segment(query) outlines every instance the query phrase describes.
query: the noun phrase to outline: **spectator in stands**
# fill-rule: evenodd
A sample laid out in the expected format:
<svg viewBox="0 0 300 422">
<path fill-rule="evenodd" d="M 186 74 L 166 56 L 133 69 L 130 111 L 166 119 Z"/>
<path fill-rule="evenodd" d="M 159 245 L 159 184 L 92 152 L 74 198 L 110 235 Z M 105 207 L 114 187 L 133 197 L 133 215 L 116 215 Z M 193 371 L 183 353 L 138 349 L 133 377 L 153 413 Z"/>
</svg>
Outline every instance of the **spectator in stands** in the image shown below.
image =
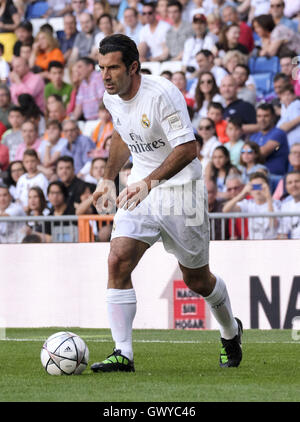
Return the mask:
<svg viewBox="0 0 300 422">
<path fill-rule="evenodd" d="M 222 12 L 225 7 L 229 5 L 235 6 L 235 3 L 232 2 L 227 0 L 204 0 L 203 5 L 203 9 L 204 7 L 205 14 L 216 13 L 220 13 L 221 16 L 222 14 Z"/>
<path fill-rule="evenodd" d="M 239 65 L 247 65 L 248 61 L 248 60 L 247 56 L 241 53 L 237 50 L 231 50 L 226 53 L 222 60 L 222 64 L 227 72 L 232 75 L 236 66 Z M 246 87 L 256 92 L 256 86 L 255 81 L 252 75 L 250 74 L 245 84 Z"/>
<path fill-rule="evenodd" d="M 106 158 L 99 157 L 95 157 L 92 161 L 87 162 L 83 168 L 82 168 L 77 176 L 86 182 L 97 185 L 99 181 L 103 178 L 105 167 L 107 162 Z"/>
<path fill-rule="evenodd" d="M 1 42 L 0 44 L 0 83 L 5 83 L 7 82 L 10 71 L 10 67 L 8 63 L 4 58 L 3 56 L 4 52 L 4 46 Z"/>
<path fill-rule="evenodd" d="M 9 110 L 13 105 L 11 101 L 11 97 L 9 88 L 4 84 L 0 84 L 0 122 L 2 122 L 4 126 L 9 130 L 10 126 L 8 119 Z"/>
<path fill-rule="evenodd" d="M 47 19 L 51 17 L 61 17 L 65 15 L 67 13 L 71 13 L 72 9 L 70 2 L 67 0 L 59 1 L 61 0 L 47 0 L 48 6 L 48 8 L 46 12 L 43 16 L 43 18 Z"/>
<path fill-rule="evenodd" d="M 61 123 L 67 118 L 66 111 L 66 109 L 63 103 L 62 99 L 56 100 L 57 101 L 52 101 L 47 105 L 48 119 L 51 120 L 57 120 Z"/>
<path fill-rule="evenodd" d="M 211 102 L 208 106 L 207 113 L 207 117 L 211 119 L 215 124 L 216 134 L 219 140 L 222 144 L 225 144 L 229 139 L 226 133 L 227 121 L 223 119 L 224 108 L 221 103 Z"/>
<path fill-rule="evenodd" d="M 111 14 L 110 5 L 108 1 L 106 0 L 95 0 L 93 6 L 93 15 L 96 21 L 102 14 L 106 13 Z M 120 20 L 119 18 L 116 19 Z"/>
<path fill-rule="evenodd" d="M 17 148 L 23 141 L 21 130 L 22 123 L 24 122 L 24 118 L 21 112 L 21 109 L 17 106 L 12 106 L 9 111 L 8 118 L 11 128 L 6 131 L 3 135 L 2 139 L 2 143 L 8 147 L 9 151 L 9 160 L 14 161 Z"/>
<path fill-rule="evenodd" d="M 67 204 L 69 209 L 73 209 L 73 215 L 75 210 L 74 203 L 80 203 L 80 197 L 82 190 L 83 186 L 87 186 L 85 182 L 77 177 L 76 176 L 74 170 L 74 161 L 72 157 L 66 156 L 62 156 L 57 160 L 56 173 L 59 179 L 63 184 L 67 190 Z M 49 194 L 49 187 L 48 192 Z"/>
<path fill-rule="evenodd" d="M 238 117 L 230 117 L 227 123 L 226 132 L 228 136 L 229 141 L 223 145 L 229 150 L 230 156 L 230 160 L 233 165 L 238 166 L 240 161 L 240 155 L 244 144 L 244 140 L 242 140 L 242 120 Z"/>
<path fill-rule="evenodd" d="M 9 192 L 14 201 L 16 200 L 16 185 L 18 180 L 26 171 L 23 165 L 23 162 L 19 160 L 15 161 L 10 162 L 3 181 L 4 181 L 5 185 L 9 188 Z"/>
<path fill-rule="evenodd" d="M 82 30 L 80 21 L 80 17 L 82 13 L 89 13 L 87 2 L 87 0 L 71 0 L 72 14 L 75 16 L 76 20 L 76 26 L 78 31 L 80 31 Z"/>
<path fill-rule="evenodd" d="M 47 193 L 47 188 L 49 183 L 47 179 L 38 169 L 39 160 L 38 155 L 36 151 L 32 149 L 28 149 L 24 151 L 23 160 L 23 165 L 27 172 L 21 176 L 18 180 L 16 187 L 16 198 L 18 202 L 22 205 L 25 211 L 27 211 L 28 199 L 28 193 L 30 188 L 34 186 L 39 186 L 43 190 L 45 197 Z"/>
<path fill-rule="evenodd" d="M 151 61 L 161 61 L 165 57 L 166 53 L 164 46 L 166 41 L 166 34 L 170 27 L 170 24 L 162 20 L 158 21 L 156 14 L 156 3 L 152 2 L 144 4 L 142 14 L 145 19 L 145 24 L 140 32 L 140 42 L 138 46 L 140 57 L 140 62 Z"/>
<path fill-rule="evenodd" d="M 46 100 L 50 95 L 55 94 L 60 95 L 65 106 L 69 103 L 72 90 L 72 85 L 68 84 L 69 83 L 64 82 L 64 66 L 61 62 L 55 61 L 50 61 L 48 69 L 48 73 L 50 82 L 45 86 L 44 95 Z"/>
<path fill-rule="evenodd" d="M 224 110 L 224 118 L 227 119 L 230 117 L 237 116 L 242 119 L 243 125 L 243 130 L 246 124 L 252 124 L 256 123 L 256 116 L 255 109 L 252 104 L 249 103 L 238 98 L 238 86 L 236 80 L 230 75 L 226 75 L 222 80 L 220 88 L 220 92 L 226 103 L 226 106 Z"/>
<path fill-rule="evenodd" d="M 270 0 L 270 10 L 269 12 L 271 15 L 276 26 L 277 25 L 283 25 L 291 29 L 295 32 L 299 31 L 298 30 L 298 27 L 297 22 L 285 16 L 284 15 L 284 8 L 285 4 L 283 0 Z"/>
<path fill-rule="evenodd" d="M 63 30 L 60 34 L 59 32 L 58 40 L 60 49 L 64 55 L 64 59 L 65 63 L 68 63 L 69 58 L 72 52 L 72 51 L 76 36 L 78 32 L 76 28 L 76 20 L 75 16 L 70 13 L 68 13 L 64 15 L 63 20 Z"/>
<path fill-rule="evenodd" d="M 80 81 L 81 81 L 76 98 L 76 103 L 75 108 L 71 116 L 76 120 L 80 119 L 83 114 L 84 120 L 97 120 L 98 116 L 98 111 L 99 105 L 102 99 L 105 90 L 102 78 L 101 73 L 95 70 L 95 65 L 93 60 L 87 57 L 83 57 L 77 61 L 77 70 Z"/>
<path fill-rule="evenodd" d="M 206 181 L 206 185 L 208 202 L 208 209 L 209 213 L 221 213 L 224 204 L 224 200 L 217 199 L 218 192 L 217 185 L 215 181 L 210 179 Z M 210 218 L 210 240 L 225 240 L 229 238 L 228 225 L 228 220 L 224 220 L 223 224 L 221 219 Z"/>
<path fill-rule="evenodd" d="M 172 24 L 171 23 L 168 16 L 168 0 L 159 0 L 157 1 L 156 14 L 157 20 L 162 20 L 170 24 Z"/>
<path fill-rule="evenodd" d="M 291 29 L 281 24 L 275 25 L 274 21 L 271 15 L 264 15 L 256 16 L 253 20 L 252 25 L 254 31 L 258 34 L 261 39 L 261 48 L 259 52 L 259 56 L 268 56 L 266 57 L 278 56 L 284 52 L 294 52 L 299 55 L 300 51 L 300 34 L 296 33 Z"/>
<path fill-rule="evenodd" d="M 10 91 L 11 89 L 11 97 L 14 104 L 17 104 L 19 95 L 26 93 L 31 95 L 34 99 L 39 108 L 44 112 L 45 110 L 45 101 L 44 94 L 45 84 L 43 78 L 38 74 L 33 73 L 29 68 L 29 64 L 24 58 L 20 57 L 15 57 L 12 62 L 12 70 L 10 73 L 9 77 L 11 84 Z"/>
<path fill-rule="evenodd" d="M 91 52 L 91 57 L 96 61 L 98 60 L 99 46 L 99 45 L 103 38 L 107 36 L 112 35 L 114 32 L 113 24 L 113 20 L 110 14 L 103 14 L 97 19 L 96 24 L 96 28 L 98 28 L 98 33 L 95 35 L 94 42 Z"/>
<path fill-rule="evenodd" d="M 13 201 L 8 188 L 5 184 L 0 184 L 0 221 L 1 221 L 1 217 L 11 217 L 26 216 L 21 205 Z M 24 235 L 23 229 L 25 224 L 21 222 L 0 222 L 0 239 L 0 243 L 20 243 Z"/>
<path fill-rule="evenodd" d="M 167 60 L 180 61 L 182 60 L 185 41 L 193 35 L 193 31 L 189 22 L 185 22 L 182 18 L 182 4 L 177 0 L 170 0 L 168 3 L 168 17 L 171 23 L 171 26 L 168 30 L 166 34 L 165 48 L 166 54 L 163 60 Z"/>
<path fill-rule="evenodd" d="M 286 176 L 286 181 L 285 181 L 287 193 L 290 195 L 287 200 L 282 203 L 281 208 L 281 212 L 291 212 L 296 214 L 300 213 L 300 171 L 290 171 Z M 300 219 L 299 214 L 292 217 L 286 216 L 280 219 L 280 223 L 278 231 L 278 238 L 282 239 L 287 238 L 296 239 L 300 239 Z"/>
<path fill-rule="evenodd" d="M 180 91 L 183 95 L 185 99 L 187 106 L 193 109 L 195 102 L 194 98 L 192 98 L 186 90 L 187 82 L 185 74 L 183 71 L 177 71 L 172 74 L 171 82 L 180 90 Z"/>
<path fill-rule="evenodd" d="M 205 173 L 206 166 L 210 162 L 212 158 L 213 152 L 217 146 L 221 145 L 216 135 L 214 122 L 209 118 L 207 117 L 201 118 L 201 119 L 197 128 L 197 132 L 201 137 L 203 142 L 202 147 L 198 156 L 199 160 L 201 161 L 203 174 Z"/>
<path fill-rule="evenodd" d="M 220 15 L 217 11 L 213 13 L 209 14 L 206 16 L 207 22 L 208 35 L 213 39 L 214 43 L 218 42 L 219 38 L 223 25 Z M 203 12 L 203 9 L 202 11 L 200 7 L 200 11 Z"/>
<path fill-rule="evenodd" d="M 296 96 L 294 91 L 294 87 L 291 83 L 282 88 L 280 93 L 281 111 L 281 116 L 276 126 L 286 132 L 289 146 L 290 148 L 294 143 L 299 142 L 300 136 L 300 100 Z"/>
<path fill-rule="evenodd" d="M 57 39 L 55 39 L 51 33 L 47 31 L 39 31 L 35 38 L 34 45 L 33 43 L 32 53 L 29 62 L 30 68 L 35 67 L 36 71 L 40 73 L 45 79 L 49 79 L 48 68 L 51 61 L 58 61 L 64 64 L 64 57 L 62 52 L 59 48 L 59 45 Z"/>
<path fill-rule="evenodd" d="M 24 43 L 20 48 L 20 53 L 19 57 L 23 58 L 24 59 L 29 63 L 29 61 L 32 51 L 32 44 L 30 43 Z"/>
<path fill-rule="evenodd" d="M 236 81 L 238 89 L 237 97 L 242 100 L 247 102 L 253 105 L 254 107 L 256 104 L 256 90 L 251 89 L 247 87 L 246 82 L 248 81 L 250 74 L 250 70 L 248 66 L 243 64 L 238 64 L 234 69 L 232 73 L 232 75 Z"/>
<path fill-rule="evenodd" d="M 71 54 L 69 58 L 69 62 L 72 63 L 76 61 L 80 58 L 86 57 L 91 55 L 92 49 L 95 43 L 95 38 L 100 29 L 95 28 L 94 20 L 92 15 L 88 13 L 82 13 L 80 16 L 81 30 L 76 36 Z"/>
<path fill-rule="evenodd" d="M 271 180 L 276 186 L 281 176 L 285 174 L 287 170 L 288 160 L 288 155 L 289 151 L 287 137 L 284 131 L 275 126 L 275 112 L 273 106 L 270 104 L 264 103 L 266 104 L 260 104 L 257 108 L 257 124 L 259 128 L 259 132 L 252 134 L 250 139 L 255 142 L 260 146 L 260 151 L 265 160 L 265 164 L 269 171 Z"/>
<path fill-rule="evenodd" d="M 202 72 L 199 76 L 198 81 L 195 92 L 195 103 L 196 101 L 195 110 L 195 114 L 193 120 L 193 125 L 197 126 L 199 119 L 207 116 L 207 110 L 209 103 L 214 102 L 223 103 L 224 101 L 220 94 L 219 95 L 219 90 L 214 77 L 211 72 Z"/>
<path fill-rule="evenodd" d="M 193 32 L 192 36 L 185 41 L 183 50 L 182 61 L 183 68 L 187 73 L 192 75 L 197 70 L 198 66 L 196 59 L 196 55 L 202 50 L 211 50 L 214 45 L 214 40 L 211 35 L 208 34 L 207 27 L 207 22 L 206 17 L 202 14 L 194 14 L 192 22 L 192 28 Z"/>
<path fill-rule="evenodd" d="M 300 74 L 298 57 L 295 58 L 295 55 L 292 53 L 288 53 L 286 54 L 282 54 L 280 57 L 280 64 L 281 72 L 286 75 L 287 75 L 291 83 L 293 84 L 295 93 L 298 96 L 300 96 Z"/>
<path fill-rule="evenodd" d="M 30 216 L 49 216 L 50 211 L 47 205 L 46 199 L 43 191 L 40 187 L 34 186 L 29 189 L 28 194 L 28 203 L 27 210 L 26 214 Z M 41 242 L 51 242 L 51 237 L 45 233 L 45 225 L 41 222 L 32 222 L 28 221 L 26 227 L 26 235 L 37 235 Z"/>
<path fill-rule="evenodd" d="M 235 7 L 228 5 L 223 8 L 222 13 L 222 18 L 223 22 L 227 25 L 229 25 L 233 23 L 238 24 L 240 29 L 240 35 L 238 40 L 240 44 L 244 45 L 247 49 L 250 54 L 254 47 L 254 42 L 253 35 L 251 27 L 247 25 L 247 23 L 239 19 L 239 14 Z"/>
<path fill-rule="evenodd" d="M 17 40 L 14 45 L 13 50 L 13 56 L 18 57 L 20 56 L 21 48 L 24 45 L 33 45 L 34 39 L 32 33 L 33 35 L 33 27 L 31 22 L 29 21 L 21 21 L 18 25 L 15 31 L 16 37 L 17 35 Z"/>
<path fill-rule="evenodd" d="M 217 185 L 218 191 L 217 195 L 218 199 L 227 199 L 228 195 L 226 191 L 226 179 L 230 174 L 234 174 L 238 173 L 237 168 L 231 164 L 229 151 L 225 146 L 221 145 L 216 147 L 213 152 L 211 161 L 207 164 L 205 174 L 205 180 L 213 179 Z"/>
<path fill-rule="evenodd" d="M 0 173 L 6 171 L 8 167 L 9 163 L 9 150 L 7 146 L 1 143 L 0 144 Z"/>
<path fill-rule="evenodd" d="M 131 7 L 127 7 L 124 12 L 124 34 L 131 38 L 137 44 L 135 45 L 139 45 L 140 41 L 140 32 L 142 28 L 142 24 L 139 21 L 139 16 L 138 12 L 135 8 Z"/>
<path fill-rule="evenodd" d="M 70 79 L 72 87 L 73 88 L 70 97 L 70 101 L 68 105 L 67 106 L 66 113 L 69 115 L 74 111 L 76 103 L 76 98 L 80 84 L 79 74 L 77 70 L 77 63 L 73 63 L 70 67 Z"/>
<path fill-rule="evenodd" d="M 248 218 L 235 218 L 234 221 L 231 219 L 227 220 L 228 222 L 229 236 L 231 240 L 235 239 L 236 240 L 240 240 L 240 239 L 244 240 L 248 239 Z M 244 186 L 242 178 L 239 174 L 232 174 L 227 177 L 226 182 L 226 189 L 229 201 L 235 197 L 243 190 Z M 250 196 L 247 196 L 246 199 L 250 199 Z"/>
<path fill-rule="evenodd" d="M 81 170 L 81 169 L 87 161 L 91 161 L 91 158 L 89 154 L 95 147 L 94 143 L 88 136 L 81 135 L 76 121 L 72 120 L 65 120 L 63 126 L 63 131 L 68 143 L 61 151 L 61 156 L 68 156 L 73 158 L 74 162 L 75 175 Z"/>
<path fill-rule="evenodd" d="M 37 151 L 40 145 L 40 140 L 38 137 L 38 133 L 36 125 L 32 121 L 28 120 L 23 123 L 21 128 L 23 140 L 23 142 L 18 146 L 15 157 L 16 160 L 23 160 L 23 157 L 25 150 L 29 149 L 33 149 Z"/>
<path fill-rule="evenodd" d="M 207 71 L 211 72 L 214 76 L 218 87 L 220 87 L 221 82 L 223 78 L 227 75 L 227 71 L 221 67 L 214 64 L 214 57 L 213 53 L 209 50 L 201 50 L 196 56 L 196 60 L 198 67 L 198 75 L 202 72 L 207 72 Z"/>
<path fill-rule="evenodd" d="M 219 40 L 216 44 L 213 50 L 214 54 L 219 57 L 224 57 L 225 53 L 232 50 L 236 50 L 240 52 L 245 55 L 249 54 L 247 47 L 239 42 L 240 32 L 240 27 L 238 23 L 233 23 L 228 25 L 221 31 L 220 35 Z"/>
<path fill-rule="evenodd" d="M 48 180 L 53 180 L 54 177 L 56 177 L 55 172 L 55 166 L 58 159 L 61 155 L 61 151 L 66 147 L 68 142 L 65 138 L 61 137 L 62 129 L 61 123 L 57 120 L 49 120 L 47 123 L 47 139 L 43 139 L 38 149 L 39 158 L 42 166 L 47 170 L 43 172 L 47 176 Z"/>
<path fill-rule="evenodd" d="M 250 182 L 246 184 L 242 191 L 236 196 L 225 204 L 223 210 L 224 213 L 233 212 L 256 213 L 275 212 L 279 212 L 281 206 L 280 202 L 272 199 L 271 193 L 269 187 L 269 182 L 267 176 L 263 173 L 258 172 L 252 174 L 250 177 Z M 277 218 L 257 217 L 249 218 L 248 224 L 249 230 L 249 240 L 270 239 L 276 239 L 277 235 L 277 230 L 279 223 Z M 251 193 L 251 199 L 244 199 Z"/>
<path fill-rule="evenodd" d="M 295 143 L 291 146 L 289 154 L 289 171 L 300 171 L 300 141 L 299 143 Z M 286 175 L 284 175 L 280 180 L 273 194 L 273 199 L 278 199 L 280 200 L 285 199 L 288 194 L 286 188 Z"/>
<path fill-rule="evenodd" d="M 5 47 L 5 55 L 4 57 L 6 61 L 10 62 L 12 58 L 13 52 L 13 47 L 16 41 L 16 37 L 14 33 L 21 20 L 21 16 L 14 4 L 12 0 L 1 0 L 0 5 L 0 41 Z"/>
<path fill-rule="evenodd" d="M 18 103 L 25 120 L 31 120 L 37 126 L 38 134 L 39 137 L 43 135 L 45 131 L 45 127 L 46 123 L 45 121 L 44 114 L 38 106 L 35 101 L 33 97 L 29 94 L 24 93 L 18 96 Z"/>
<path fill-rule="evenodd" d="M 268 175 L 268 168 L 263 164 L 265 160 L 261 154 L 259 145 L 253 141 L 247 140 L 244 144 L 241 151 L 239 167 L 241 174 L 242 180 L 244 184 L 249 183 L 250 175 L 256 172 L 264 172 Z"/>
<path fill-rule="evenodd" d="M 99 109 L 98 113 L 99 121 L 96 125 L 92 133 L 91 138 L 94 142 L 98 150 L 102 147 L 104 141 L 108 135 L 112 133 L 113 129 L 112 117 L 102 101 L 101 101 L 99 105 Z"/>
</svg>

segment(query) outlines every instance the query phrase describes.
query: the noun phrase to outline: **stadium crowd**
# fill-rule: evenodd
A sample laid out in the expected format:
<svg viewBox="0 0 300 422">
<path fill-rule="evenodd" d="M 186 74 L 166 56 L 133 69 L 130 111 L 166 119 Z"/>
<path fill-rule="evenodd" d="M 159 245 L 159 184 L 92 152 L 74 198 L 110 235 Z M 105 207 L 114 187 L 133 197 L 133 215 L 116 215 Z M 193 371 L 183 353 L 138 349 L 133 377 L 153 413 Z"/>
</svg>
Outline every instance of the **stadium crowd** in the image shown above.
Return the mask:
<svg viewBox="0 0 300 422">
<path fill-rule="evenodd" d="M 298 56 L 300 52 L 300 0 L 160 0 L 156 3 L 136 0 L 53 0 L 44 1 L 0 0 L 0 216 L 52 216 L 96 214 L 91 195 L 103 174 L 109 152 L 113 121 L 103 102 L 104 86 L 97 64 L 98 43 L 107 35 L 123 33 L 132 38 L 138 46 L 143 74 L 158 74 L 171 80 L 184 95 L 193 126 L 207 191 L 210 212 L 258 212 L 279 211 L 300 213 L 300 83 Z M 214 239 L 229 238 L 269 239 L 286 238 L 300 238 L 300 216 L 279 218 L 228 219 L 222 229 L 220 220 L 214 221 Z M 52 241 L 52 225 L 0 222 L 0 242 Z M 111 228 L 109 224 L 100 230 L 93 228 L 99 240 L 108 241 Z M 130 160 L 122 169 L 118 182 L 124 187 L 132 165 Z M 39 28 L 32 24 L 36 18 L 46 18 Z M 63 22 L 63 28 L 56 27 L 57 18 Z"/>
</svg>

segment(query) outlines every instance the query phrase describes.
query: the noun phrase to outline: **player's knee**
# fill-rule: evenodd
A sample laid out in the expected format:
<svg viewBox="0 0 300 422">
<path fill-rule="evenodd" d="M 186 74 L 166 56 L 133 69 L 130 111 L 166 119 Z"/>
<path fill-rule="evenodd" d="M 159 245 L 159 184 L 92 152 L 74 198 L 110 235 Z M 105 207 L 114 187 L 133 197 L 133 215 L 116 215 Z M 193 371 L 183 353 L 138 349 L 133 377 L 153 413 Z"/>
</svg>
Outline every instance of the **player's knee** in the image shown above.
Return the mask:
<svg viewBox="0 0 300 422">
<path fill-rule="evenodd" d="M 193 270 L 184 269 L 183 274 L 183 279 L 187 286 L 194 292 L 204 296 L 208 295 L 211 290 L 215 282 L 215 278 L 211 272 L 208 269 L 205 268 L 197 270 L 191 269 Z"/>
</svg>

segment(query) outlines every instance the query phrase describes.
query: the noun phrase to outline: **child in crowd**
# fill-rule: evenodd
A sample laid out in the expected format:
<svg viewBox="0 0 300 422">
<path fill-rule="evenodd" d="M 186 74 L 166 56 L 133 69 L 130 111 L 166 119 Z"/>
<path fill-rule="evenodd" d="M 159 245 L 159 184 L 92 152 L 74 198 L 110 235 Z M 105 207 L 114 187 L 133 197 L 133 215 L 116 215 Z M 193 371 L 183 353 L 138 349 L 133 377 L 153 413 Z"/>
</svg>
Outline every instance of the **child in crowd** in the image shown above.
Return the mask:
<svg viewBox="0 0 300 422">
<path fill-rule="evenodd" d="M 223 145 L 229 150 L 231 163 L 236 166 L 239 164 L 241 151 L 244 144 L 244 142 L 241 138 L 242 134 L 242 120 L 237 117 L 232 117 L 227 121 L 226 133 L 229 139 L 230 140 Z"/>
<path fill-rule="evenodd" d="M 270 190 L 268 177 L 263 173 L 258 172 L 251 174 L 249 183 L 248 182 L 240 193 L 230 200 L 224 205 L 223 212 L 263 213 L 270 212 L 279 212 L 281 206 L 280 201 L 273 200 Z M 253 240 L 268 239 L 276 239 L 279 222 L 277 218 L 258 217 L 248 218 L 249 235 L 249 239 Z M 251 194 L 252 199 L 245 199 L 248 194 Z"/>
<path fill-rule="evenodd" d="M 23 207 L 26 213 L 28 204 L 28 193 L 30 188 L 34 186 L 39 186 L 42 190 L 46 198 L 47 195 L 47 188 L 49 183 L 46 177 L 40 172 L 38 170 L 39 159 L 36 151 L 32 149 L 27 149 L 24 153 L 23 160 L 23 164 L 26 170 L 26 173 L 20 177 L 17 183 L 16 188 L 16 197 L 18 201 Z"/>
<path fill-rule="evenodd" d="M 65 106 L 69 103 L 71 94 L 73 87 L 69 84 L 64 81 L 64 66 L 61 62 L 57 61 L 50 61 L 48 68 L 48 73 L 50 82 L 45 86 L 45 96 L 46 100 L 50 95 L 55 94 L 59 95 L 62 99 L 63 103 Z"/>
<path fill-rule="evenodd" d="M 98 115 L 100 120 L 96 127 L 95 128 L 92 133 L 91 138 L 95 143 L 96 144 L 96 148 L 99 149 L 102 147 L 104 141 L 109 134 L 113 132 L 113 127 L 112 118 L 109 112 L 106 108 L 103 102 L 104 101 L 101 101 L 99 107 Z"/>
<path fill-rule="evenodd" d="M 227 133 L 226 134 L 227 121 L 223 119 L 223 115 L 224 109 L 222 105 L 222 104 L 215 102 L 211 102 L 208 106 L 207 113 L 207 117 L 208 117 L 214 121 L 215 125 L 216 133 L 219 140 L 222 144 L 224 144 L 229 141 L 229 139 Z"/>
<path fill-rule="evenodd" d="M 242 180 L 244 184 L 248 183 L 251 174 L 257 172 L 264 172 L 268 174 L 268 169 L 263 165 L 264 159 L 260 152 L 260 148 L 256 142 L 250 141 L 246 141 L 243 146 L 241 150 L 239 170 L 241 171 L 242 175 Z"/>
<path fill-rule="evenodd" d="M 16 152 L 18 147 L 23 141 L 22 133 L 21 131 L 21 127 L 25 119 L 19 106 L 12 106 L 9 111 L 8 118 L 11 128 L 6 131 L 3 135 L 2 143 L 8 147 L 9 151 L 9 157 L 10 161 L 14 161 Z"/>
</svg>

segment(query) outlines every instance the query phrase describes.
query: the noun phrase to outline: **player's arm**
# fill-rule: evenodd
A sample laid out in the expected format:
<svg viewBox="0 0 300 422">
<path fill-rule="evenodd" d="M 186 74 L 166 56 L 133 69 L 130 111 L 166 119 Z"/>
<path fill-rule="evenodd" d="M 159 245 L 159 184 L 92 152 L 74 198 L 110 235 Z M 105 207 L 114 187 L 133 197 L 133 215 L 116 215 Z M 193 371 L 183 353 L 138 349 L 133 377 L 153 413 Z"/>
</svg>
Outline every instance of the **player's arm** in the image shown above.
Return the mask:
<svg viewBox="0 0 300 422">
<path fill-rule="evenodd" d="M 99 203 L 97 203 L 101 196 L 104 200 L 104 195 L 108 195 L 107 200 L 114 200 L 115 196 L 115 188 L 114 181 L 122 167 L 126 163 L 130 156 L 130 152 L 126 144 L 117 132 L 113 130 L 112 136 L 109 157 L 105 169 L 103 179 L 97 186 L 96 190 L 93 194 L 93 203 L 99 213 L 102 211 Z M 107 207 L 108 205 L 107 201 L 104 201 L 105 202 L 104 206 Z"/>
<path fill-rule="evenodd" d="M 123 190 L 117 199 L 117 206 L 120 208 L 124 207 L 132 210 L 149 194 L 152 189 L 160 184 L 164 181 L 168 180 L 179 172 L 197 157 L 196 141 L 192 139 L 192 141 L 176 146 L 159 167 L 158 167 L 145 178 L 139 182 L 134 183 Z"/>
</svg>

